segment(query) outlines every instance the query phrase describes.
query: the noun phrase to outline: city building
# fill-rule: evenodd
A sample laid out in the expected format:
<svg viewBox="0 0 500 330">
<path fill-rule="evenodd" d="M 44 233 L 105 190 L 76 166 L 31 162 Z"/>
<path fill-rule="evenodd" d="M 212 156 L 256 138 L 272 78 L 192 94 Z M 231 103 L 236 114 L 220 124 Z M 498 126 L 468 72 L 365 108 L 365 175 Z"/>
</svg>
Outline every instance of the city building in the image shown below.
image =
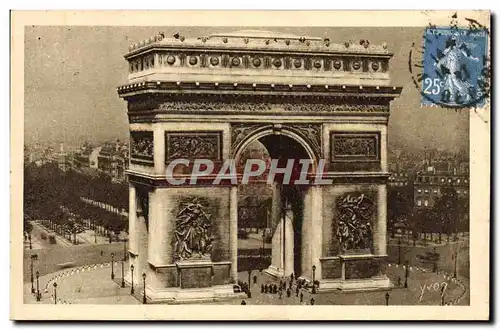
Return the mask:
<svg viewBox="0 0 500 330">
<path fill-rule="evenodd" d="M 118 140 L 114 142 L 108 142 L 103 145 L 100 150 L 97 157 L 98 159 L 98 167 L 99 171 L 103 172 L 109 175 L 113 180 L 118 181 L 125 181 L 125 170 L 127 169 L 128 161 L 128 144 L 121 142 Z"/>
<path fill-rule="evenodd" d="M 459 223 L 462 230 L 468 231 L 469 209 L 469 167 L 463 162 L 458 162 L 450 159 L 436 163 L 426 164 L 428 166 L 416 175 L 414 182 L 414 207 L 415 211 L 430 209 L 436 206 L 436 203 L 443 194 L 444 189 L 452 188 L 456 193 L 458 200 Z"/>
</svg>

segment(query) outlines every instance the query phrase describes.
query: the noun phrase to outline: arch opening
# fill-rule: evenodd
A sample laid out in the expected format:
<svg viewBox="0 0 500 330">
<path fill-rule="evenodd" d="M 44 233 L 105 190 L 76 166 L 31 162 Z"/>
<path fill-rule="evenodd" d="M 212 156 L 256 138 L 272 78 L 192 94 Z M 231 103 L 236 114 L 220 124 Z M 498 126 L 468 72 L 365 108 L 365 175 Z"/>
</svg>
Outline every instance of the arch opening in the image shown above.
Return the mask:
<svg viewBox="0 0 500 330">
<path fill-rule="evenodd" d="M 249 269 L 277 269 L 277 276 L 302 275 L 303 243 L 304 198 L 307 185 L 295 185 L 294 181 L 299 178 L 302 168 L 300 160 L 305 159 L 311 160 L 314 166 L 315 160 L 311 158 L 310 152 L 296 138 L 281 134 L 264 134 L 247 141 L 238 151 L 236 160 L 237 164 L 243 164 L 249 159 L 261 159 L 267 164 L 272 160 L 278 160 L 278 168 L 285 168 L 289 160 L 293 160 L 293 168 L 290 182 L 283 182 L 283 175 L 276 175 L 272 185 L 267 184 L 266 180 L 251 182 L 247 185 L 241 185 L 238 194 L 238 228 L 240 233 L 238 243 L 238 254 L 248 256 L 252 254 L 246 251 L 250 244 L 243 237 L 248 237 L 259 240 L 259 246 L 254 246 L 252 251 L 259 251 L 260 258 L 258 262 L 240 259 L 242 268 Z"/>
</svg>

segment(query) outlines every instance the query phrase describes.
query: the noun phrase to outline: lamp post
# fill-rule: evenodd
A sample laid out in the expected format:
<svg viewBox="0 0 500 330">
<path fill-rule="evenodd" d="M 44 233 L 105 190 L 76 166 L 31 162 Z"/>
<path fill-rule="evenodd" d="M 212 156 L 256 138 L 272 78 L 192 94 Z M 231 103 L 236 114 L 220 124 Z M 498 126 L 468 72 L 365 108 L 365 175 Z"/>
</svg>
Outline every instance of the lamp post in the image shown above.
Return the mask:
<svg viewBox="0 0 500 330">
<path fill-rule="evenodd" d="M 111 253 L 111 260 L 112 258 L 111 265 L 111 279 L 114 280 L 114 276 L 115 278 L 114 273 L 114 253 Z"/>
<path fill-rule="evenodd" d="M 130 266 L 131 272 L 131 295 L 135 294 L 134 293 L 134 286 L 133 279 L 134 269 L 134 265 L 132 265 Z"/>
<path fill-rule="evenodd" d="M 263 259 L 264 261 L 265 245 L 265 229 L 263 229 L 262 236 L 262 245 L 261 262 L 261 271 L 263 267 L 264 266 L 264 262 Z"/>
<path fill-rule="evenodd" d="M 125 288 L 124 272 L 124 264 L 125 260 L 122 259 L 121 264 L 122 268 L 121 266 L 122 270 L 122 278 L 121 287 L 124 288 Z"/>
<path fill-rule="evenodd" d="M 441 288 L 441 305 L 444 305 L 444 299 L 445 301 L 444 292 L 445 288 L 443 285 Z"/>
<path fill-rule="evenodd" d="M 398 263 L 400 266 L 401 262 L 401 238 L 399 238 L 398 241 Z"/>
<path fill-rule="evenodd" d="M 433 248 L 433 254 L 432 252 L 433 260 L 433 272 L 437 273 L 437 259 L 438 259 L 437 257 L 436 248 Z"/>
<path fill-rule="evenodd" d="M 36 300 L 39 301 L 41 300 L 41 295 L 39 289 L 39 273 L 37 270 L 36 275 L 36 292 L 37 290 L 36 296 Z"/>
<path fill-rule="evenodd" d="M 386 302 L 386 306 L 390 305 L 389 304 L 389 299 L 390 297 L 389 293 L 386 293 L 385 296 Z"/>
<path fill-rule="evenodd" d="M 454 264 L 454 278 L 457 278 L 457 267 L 458 255 L 458 251 L 457 251 L 453 254 Z"/>
<path fill-rule="evenodd" d="M 312 294 L 315 294 L 316 293 L 315 282 L 315 275 L 316 267 L 314 264 L 312 267 L 312 284 L 313 282 L 312 290 Z"/>
<path fill-rule="evenodd" d="M 37 260 L 37 254 L 34 254 L 30 256 L 31 266 L 30 271 L 31 269 L 31 292 L 34 293 L 35 293 L 34 284 L 33 264 L 34 260 Z"/>
<path fill-rule="evenodd" d="M 406 266 L 405 269 L 405 279 L 404 288 L 408 288 L 408 284 L 409 268 L 409 262 L 410 261 L 406 260 L 405 265 Z"/>
<path fill-rule="evenodd" d="M 146 293 L 146 274 L 144 273 L 142 274 L 143 280 L 144 291 L 143 296 L 143 304 L 147 304 Z"/>
<path fill-rule="evenodd" d="M 55 282 L 53 283 L 54 291 L 54 304 L 57 304 L 57 283 Z"/>
</svg>

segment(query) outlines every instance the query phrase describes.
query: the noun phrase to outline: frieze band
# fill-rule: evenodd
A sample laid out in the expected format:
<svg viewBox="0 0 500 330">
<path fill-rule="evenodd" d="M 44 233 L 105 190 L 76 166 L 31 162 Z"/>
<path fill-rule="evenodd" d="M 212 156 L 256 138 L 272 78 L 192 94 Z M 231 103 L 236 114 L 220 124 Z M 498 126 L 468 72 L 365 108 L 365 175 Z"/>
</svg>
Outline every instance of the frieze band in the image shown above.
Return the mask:
<svg viewBox="0 0 500 330">
<path fill-rule="evenodd" d="M 261 54 L 252 53 L 244 54 L 235 54 L 231 53 L 223 54 L 208 54 L 190 51 L 189 54 L 172 52 L 159 52 L 129 59 L 129 73 L 134 74 L 146 70 L 154 68 L 173 67 L 208 68 L 212 69 L 234 68 L 260 70 L 264 69 L 285 70 L 306 70 L 340 72 L 364 72 L 371 73 L 384 72 L 388 70 L 388 59 L 383 59 L 379 57 L 366 57 L 365 54 L 363 58 L 355 57 L 342 57 L 333 55 L 323 56 L 297 56 L 285 54 L 279 54 L 268 56 Z M 159 59 L 155 62 L 155 58 Z"/>
<path fill-rule="evenodd" d="M 139 111 L 151 111 L 169 113 L 189 113 L 198 112 L 205 113 L 212 112 L 216 113 L 227 112 L 250 113 L 268 112 L 306 113 L 337 113 L 342 112 L 381 113 L 388 114 L 389 110 L 389 104 L 373 104 L 347 103 L 345 99 L 342 103 L 336 103 L 332 100 L 326 100 L 329 102 L 317 102 L 318 100 L 311 99 L 305 100 L 298 99 L 295 103 L 281 99 L 276 103 L 263 99 L 256 102 L 252 102 L 231 97 L 224 101 L 218 100 L 211 100 L 207 101 L 206 98 L 193 96 L 190 101 L 182 100 L 167 101 L 155 100 L 154 98 L 138 99 L 128 103 L 128 110 L 132 112 Z"/>
</svg>

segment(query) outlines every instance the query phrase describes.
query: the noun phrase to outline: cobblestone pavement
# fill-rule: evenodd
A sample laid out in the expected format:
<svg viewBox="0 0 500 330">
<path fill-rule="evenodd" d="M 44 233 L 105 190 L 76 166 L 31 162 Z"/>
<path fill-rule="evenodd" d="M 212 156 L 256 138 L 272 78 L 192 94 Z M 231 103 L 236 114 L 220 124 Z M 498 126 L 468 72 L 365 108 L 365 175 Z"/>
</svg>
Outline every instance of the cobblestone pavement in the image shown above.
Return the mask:
<svg viewBox="0 0 500 330">
<path fill-rule="evenodd" d="M 408 289 L 403 288 L 405 271 L 403 266 L 389 265 L 387 269 L 387 274 L 395 286 L 392 290 L 369 292 L 338 292 L 313 294 L 305 290 L 301 290 L 303 297 L 302 301 L 296 294 L 295 286 L 292 287 L 292 295 L 288 298 L 285 291 L 281 297 L 277 294 L 261 293 L 261 284 L 267 284 L 276 283 L 271 278 L 256 270 L 252 272 L 252 276 L 257 275 L 257 284 L 251 284 L 252 297 L 243 299 L 247 305 L 310 305 L 312 297 L 315 305 L 386 305 L 385 295 L 389 292 L 389 305 L 441 305 L 441 288 L 445 286 L 444 304 L 465 305 L 469 304 L 468 282 L 463 279 L 454 279 L 448 274 L 431 272 L 421 268 L 411 267 L 408 282 Z M 136 286 L 135 291 L 135 297 L 130 295 L 130 287 L 121 288 L 119 284 L 121 280 L 121 265 L 116 262 L 115 269 L 116 277 L 114 281 L 110 279 L 111 270 L 110 263 L 98 265 L 84 266 L 74 269 L 68 269 L 41 277 L 40 281 L 41 301 L 37 302 L 31 291 L 31 282 L 25 285 L 24 303 L 54 303 L 54 290 L 53 283 L 57 282 L 57 302 L 65 304 L 141 304 L 142 286 Z M 229 299 L 220 301 L 206 302 L 206 304 L 241 304 L 241 299 Z M 248 281 L 248 272 L 239 273 L 239 278 L 243 281 Z M 399 276 L 401 280 L 401 287 L 397 286 Z"/>
</svg>

